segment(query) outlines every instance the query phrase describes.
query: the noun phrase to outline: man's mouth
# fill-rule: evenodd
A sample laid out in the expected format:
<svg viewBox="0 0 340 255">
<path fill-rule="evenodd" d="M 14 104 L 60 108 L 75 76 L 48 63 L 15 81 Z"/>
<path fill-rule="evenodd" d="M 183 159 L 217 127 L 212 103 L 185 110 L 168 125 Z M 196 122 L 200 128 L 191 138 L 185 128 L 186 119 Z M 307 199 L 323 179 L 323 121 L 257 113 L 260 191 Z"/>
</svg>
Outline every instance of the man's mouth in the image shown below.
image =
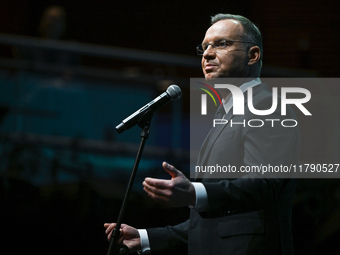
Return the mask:
<svg viewBox="0 0 340 255">
<path fill-rule="evenodd" d="M 211 71 L 217 67 L 217 65 L 209 63 L 207 64 L 206 64 L 204 68 L 206 72 L 207 70 L 207 72 Z"/>
</svg>

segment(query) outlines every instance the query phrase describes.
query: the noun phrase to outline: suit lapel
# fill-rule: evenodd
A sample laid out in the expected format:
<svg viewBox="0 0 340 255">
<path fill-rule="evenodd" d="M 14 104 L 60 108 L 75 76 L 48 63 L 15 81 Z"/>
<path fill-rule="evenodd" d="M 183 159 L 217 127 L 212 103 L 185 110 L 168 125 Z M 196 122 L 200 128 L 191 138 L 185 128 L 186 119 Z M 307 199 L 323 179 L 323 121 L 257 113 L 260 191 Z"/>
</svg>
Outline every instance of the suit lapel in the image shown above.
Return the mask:
<svg viewBox="0 0 340 255">
<path fill-rule="evenodd" d="M 230 126 L 230 122 L 231 120 L 234 116 L 232 113 L 232 109 L 231 109 L 224 118 L 229 122 L 227 124 L 219 125 L 215 126 L 217 127 L 212 127 L 209 133 L 203 143 L 200 151 L 199 156 L 197 163 L 197 165 L 204 166 L 207 162 L 208 158 L 210 157 L 210 153 L 213 146 L 216 140 L 224 129 L 228 126 Z M 264 86 L 265 85 L 261 84 L 253 88 L 253 96 L 255 95 L 260 91 L 264 89 Z M 245 101 L 244 99 L 244 105 L 246 108 L 247 104 L 247 100 L 248 94 L 246 91 L 244 94 Z M 215 118 L 219 118 L 217 117 L 215 116 Z"/>
<path fill-rule="evenodd" d="M 227 128 L 225 127 L 230 125 L 229 124 L 230 119 L 233 117 L 232 111 L 229 111 L 227 115 L 223 118 L 229 121 L 228 122 L 227 124 L 225 124 L 217 125 L 211 129 L 209 133 L 202 146 L 200 153 L 199 162 L 198 160 L 199 165 L 205 165 L 210 154 L 211 149 L 213 146 L 216 140 L 224 128 Z"/>
</svg>

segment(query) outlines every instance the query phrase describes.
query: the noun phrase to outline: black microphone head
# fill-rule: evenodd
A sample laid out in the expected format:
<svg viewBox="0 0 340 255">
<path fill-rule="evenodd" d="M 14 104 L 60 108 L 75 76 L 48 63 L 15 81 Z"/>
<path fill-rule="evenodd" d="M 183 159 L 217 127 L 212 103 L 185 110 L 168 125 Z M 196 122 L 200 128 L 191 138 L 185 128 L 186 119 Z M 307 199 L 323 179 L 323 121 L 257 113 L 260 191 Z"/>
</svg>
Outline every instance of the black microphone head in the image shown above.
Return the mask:
<svg viewBox="0 0 340 255">
<path fill-rule="evenodd" d="M 179 86 L 173 84 L 168 87 L 166 91 L 169 95 L 171 99 L 172 100 L 176 100 L 182 97 L 182 92 Z"/>
</svg>

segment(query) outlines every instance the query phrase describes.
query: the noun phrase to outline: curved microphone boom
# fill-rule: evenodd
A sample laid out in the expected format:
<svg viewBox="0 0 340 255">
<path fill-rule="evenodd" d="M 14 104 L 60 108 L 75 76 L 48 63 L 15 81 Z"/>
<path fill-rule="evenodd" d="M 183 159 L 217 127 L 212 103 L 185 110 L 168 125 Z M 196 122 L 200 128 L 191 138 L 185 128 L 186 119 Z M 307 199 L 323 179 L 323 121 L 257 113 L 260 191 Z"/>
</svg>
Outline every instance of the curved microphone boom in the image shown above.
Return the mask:
<svg viewBox="0 0 340 255">
<path fill-rule="evenodd" d="M 173 100 L 177 100 L 177 99 L 181 98 L 182 94 L 181 89 L 176 85 L 170 85 L 165 92 L 135 112 L 125 119 L 118 125 L 115 128 L 118 133 L 122 133 L 124 131 L 129 129 L 135 125 L 139 123 L 140 119 L 147 113 L 152 113 L 158 109 L 162 107 Z"/>
</svg>

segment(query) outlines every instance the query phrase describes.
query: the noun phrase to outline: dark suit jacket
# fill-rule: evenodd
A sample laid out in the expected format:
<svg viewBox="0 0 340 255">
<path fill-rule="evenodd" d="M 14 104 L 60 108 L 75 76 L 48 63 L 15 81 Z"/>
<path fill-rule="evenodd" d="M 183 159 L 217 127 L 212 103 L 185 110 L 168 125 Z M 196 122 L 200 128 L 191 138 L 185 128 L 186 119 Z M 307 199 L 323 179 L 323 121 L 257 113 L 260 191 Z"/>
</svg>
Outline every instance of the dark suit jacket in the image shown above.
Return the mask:
<svg viewBox="0 0 340 255">
<path fill-rule="evenodd" d="M 271 254 L 289 255 L 293 254 L 293 248 L 291 232 L 291 212 L 295 183 L 293 179 L 270 178 L 259 178 L 255 175 L 249 174 L 243 178 L 231 179 L 208 179 L 203 176 L 202 181 L 207 191 L 209 208 L 207 212 L 201 212 L 191 209 L 190 220 L 175 226 L 147 229 L 152 252 L 173 251 L 176 255 L 179 251 L 188 250 L 188 254 L 230 254 L 235 255 L 248 254 Z M 299 142 L 299 129 L 295 127 L 282 127 L 280 122 L 275 122 L 275 127 L 271 127 L 270 123 L 260 128 L 238 125 L 221 125 L 204 141 L 198 160 L 198 165 L 229 165 L 238 166 L 267 164 L 276 165 L 285 165 L 296 164 L 298 160 Z M 296 119 L 291 109 L 287 109 L 287 116 L 281 116 L 280 101 L 277 110 L 270 116 L 255 116 L 245 106 L 245 116 L 233 116 L 231 112 L 225 117 L 236 122 L 252 119 Z M 272 104 L 272 94 L 261 84 L 254 88 L 253 104 L 256 109 L 269 109 Z M 247 99 L 244 103 L 247 107 Z"/>
</svg>

